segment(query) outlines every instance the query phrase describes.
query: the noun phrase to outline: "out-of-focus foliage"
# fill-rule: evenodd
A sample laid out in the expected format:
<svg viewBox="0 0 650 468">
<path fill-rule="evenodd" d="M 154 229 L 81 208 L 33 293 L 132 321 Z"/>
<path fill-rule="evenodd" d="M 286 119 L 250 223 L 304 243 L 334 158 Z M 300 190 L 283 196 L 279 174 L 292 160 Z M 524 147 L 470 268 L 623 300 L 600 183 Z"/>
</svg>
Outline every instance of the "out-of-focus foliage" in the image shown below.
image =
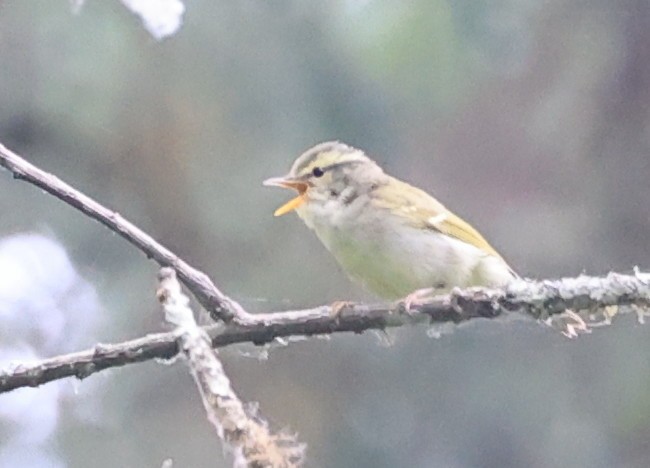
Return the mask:
<svg viewBox="0 0 650 468">
<path fill-rule="evenodd" d="M 445 1 L 188 1 L 182 29 L 164 42 L 155 42 L 120 2 L 87 0 L 77 15 L 64 0 L 6 0 L 0 4 L 0 141 L 125 215 L 189 261 L 212 275 L 219 285 L 252 311 L 302 307 L 345 298 L 370 298 L 347 280 L 314 236 L 294 217 L 272 218 L 273 210 L 287 195 L 261 186 L 262 179 L 285 172 L 298 153 L 319 141 L 336 138 L 365 149 L 390 172 L 429 191 L 477 226 L 521 274 L 535 278 L 650 267 L 650 5 L 647 0 Z M 247 400 L 256 400 L 275 423 L 298 431 L 314 466 L 591 466 L 646 466 L 650 464 L 649 327 L 623 320 L 573 342 L 533 323 L 473 323 L 435 341 L 420 328 L 391 333 L 392 347 L 371 334 L 302 342 L 271 351 L 266 361 L 242 357 L 250 348 L 233 348 L 222 353 L 234 384 Z M 80 385 L 81 392 L 95 381 L 102 385 L 102 418 L 73 418 L 75 397 L 58 403 L 55 435 L 49 438 L 52 462 L 72 466 L 158 466 L 169 457 L 179 466 L 227 466 L 185 367 L 151 363 L 103 373 Z M 43 234 L 64 247 L 78 274 L 94 288 L 102 306 L 101 327 L 76 344 L 123 339 L 162 329 L 154 292 L 156 267 L 117 236 L 39 191 L 0 172 L 0 238 L 28 232 Z M 71 318 L 90 314 L 73 295 L 89 292 L 70 289 Z M 24 328 L 0 330 L 0 347 L 7 348 Z M 0 428 L 0 451 L 17 428 L 4 418 Z M 56 259 L 41 255 L 40 271 L 48 271 Z M 48 386 L 29 395 L 49 399 Z M 47 349 L 48 355 L 70 350 L 64 345 Z"/>
</svg>

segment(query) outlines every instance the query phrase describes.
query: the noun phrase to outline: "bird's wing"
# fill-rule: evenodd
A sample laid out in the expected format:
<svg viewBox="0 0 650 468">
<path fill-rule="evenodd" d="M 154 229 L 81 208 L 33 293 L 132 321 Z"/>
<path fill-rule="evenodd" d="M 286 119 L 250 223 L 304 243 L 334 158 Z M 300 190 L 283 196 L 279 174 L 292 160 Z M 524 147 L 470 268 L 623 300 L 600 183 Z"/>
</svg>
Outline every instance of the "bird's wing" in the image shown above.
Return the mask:
<svg viewBox="0 0 650 468">
<path fill-rule="evenodd" d="M 404 182 L 393 178 L 388 184 L 377 188 L 374 203 L 401 217 L 408 223 L 418 228 L 431 229 L 450 236 L 474 246 L 491 255 L 501 258 L 497 251 L 490 245 L 476 229 L 450 211 L 443 205 L 425 192 Z"/>
</svg>

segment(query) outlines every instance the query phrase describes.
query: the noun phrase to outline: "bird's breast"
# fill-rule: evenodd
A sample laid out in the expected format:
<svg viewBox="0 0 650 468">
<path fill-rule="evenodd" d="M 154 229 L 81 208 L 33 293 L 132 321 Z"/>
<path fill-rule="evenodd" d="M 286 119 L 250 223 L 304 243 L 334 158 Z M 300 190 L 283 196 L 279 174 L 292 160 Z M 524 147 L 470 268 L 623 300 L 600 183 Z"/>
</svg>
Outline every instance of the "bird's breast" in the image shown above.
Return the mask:
<svg viewBox="0 0 650 468">
<path fill-rule="evenodd" d="M 433 230 L 419 229 L 404 223 L 401 218 L 376 210 L 369 210 L 363 205 L 346 210 L 324 204 L 314 209 L 304 210 L 298 214 L 315 233 L 349 276 L 360 282 L 377 295 L 389 299 L 397 299 L 421 288 L 438 287 L 442 290 L 484 283 L 484 277 L 476 277 L 479 265 L 490 256 L 476 247 Z M 504 270 L 507 266 L 497 258 L 493 256 L 496 270 Z M 490 269 L 487 276 L 494 274 Z"/>
</svg>

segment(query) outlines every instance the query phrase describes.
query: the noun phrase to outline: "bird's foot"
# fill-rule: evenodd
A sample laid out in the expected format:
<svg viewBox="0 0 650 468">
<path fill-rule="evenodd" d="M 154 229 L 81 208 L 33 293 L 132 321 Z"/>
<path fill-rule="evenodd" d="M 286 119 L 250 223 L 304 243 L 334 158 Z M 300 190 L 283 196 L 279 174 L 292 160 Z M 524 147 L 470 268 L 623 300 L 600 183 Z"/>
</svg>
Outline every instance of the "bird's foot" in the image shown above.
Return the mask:
<svg viewBox="0 0 650 468">
<path fill-rule="evenodd" d="M 424 303 L 431 298 L 435 296 L 439 291 L 435 288 L 429 287 L 431 288 L 424 288 L 416 290 L 405 297 L 400 303 L 404 312 L 408 315 L 413 315 L 413 306 L 418 306 Z"/>
<path fill-rule="evenodd" d="M 330 317 L 335 318 L 333 319 L 338 319 L 343 311 L 347 308 L 353 307 L 354 302 L 348 301 L 334 301 L 330 306 Z"/>
</svg>

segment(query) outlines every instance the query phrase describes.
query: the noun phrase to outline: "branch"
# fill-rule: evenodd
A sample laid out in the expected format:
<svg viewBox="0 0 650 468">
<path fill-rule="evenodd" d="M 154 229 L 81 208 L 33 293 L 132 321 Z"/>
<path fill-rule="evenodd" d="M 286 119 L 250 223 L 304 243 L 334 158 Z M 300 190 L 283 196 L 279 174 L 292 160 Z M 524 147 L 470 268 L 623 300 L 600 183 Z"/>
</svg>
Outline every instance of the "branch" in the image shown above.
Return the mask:
<svg viewBox="0 0 650 468">
<path fill-rule="evenodd" d="M 8 149 L 0 143 L 0 165 L 13 173 L 14 178 L 26 181 L 38 187 L 104 225 L 119 235 L 155 261 L 162 267 L 172 267 L 178 274 L 179 278 L 193 294 L 205 309 L 209 311 L 212 317 L 227 322 L 233 320 L 239 323 L 244 323 L 251 317 L 238 303 L 221 292 L 206 274 L 191 266 L 139 228 L 122 217 L 119 213 L 112 211 L 61 180 L 57 177 L 36 167 Z"/>
<path fill-rule="evenodd" d="M 234 391 L 215 350 L 211 348 L 211 342 L 206 332 L 197 325 L 189 305 L 189 299 L 183 294 L 174 270 L 170 268 L 162 268 L 159 275 L 160 285 L 157 295 L 163 307 L 166 320 L 177 327 L 175 333 L 179 347 L 186 360 L 199 391 L 209 420 L 214 427 L 225 448 L 231 450 L 234 455 L 234 466 L 257 468 L 277 467 L 282 468 L 296 468 L 304 464 L 305 445 L 298 442 L 295 435 L 282 431 L 278 433 L 271 432 L 268 423 L 252 405 L 245 405 Z"/>
<path fill-rule="evenodd" d="M 245 342 L 261 345 L 283 338 L 299 337 L 347 332 L 361 333 L 367 330 L 379 330 L 415 323 L 459 323 L 480 318 L 495 318 L 508 313 L 517 313 L 547 322 L 551 318 L 564 315 L 567 310 L 580 311 L 580 316 L 591 325 L 607 323 L 618 311 L 618 306 L 630 306 L 638 313 L 639 321 L 643 320 L 650 302 L 650 275 L 636 271 L 633 275 L 611 273 L 604 277 L 583 276 L 558 280 L 532 281 L 518 281 L 503 289 L 470 288 L 435 297 L 422 304 L 415 305 L 405 314 L 402 306 L 397 304 L 350 304 L 335 313 L 331 307 L 323 306 L 311 309 L 251 315 L 250 320 L 242 324 L 233 322 L 205 327 L 214 348 Z M 61 356 L 29 364 L 22 364 L 0 372 L 0 393 L 23 387 L 35 387 L 54 380 L 72 376 L 82 379 L 101 370 L 149 360 L 154 358 L 171 359 L 179 352 L 174 333 L 151 334 L 135 340 L 110 345 L 98 344 L 93 349 Z"/>
</svg>

